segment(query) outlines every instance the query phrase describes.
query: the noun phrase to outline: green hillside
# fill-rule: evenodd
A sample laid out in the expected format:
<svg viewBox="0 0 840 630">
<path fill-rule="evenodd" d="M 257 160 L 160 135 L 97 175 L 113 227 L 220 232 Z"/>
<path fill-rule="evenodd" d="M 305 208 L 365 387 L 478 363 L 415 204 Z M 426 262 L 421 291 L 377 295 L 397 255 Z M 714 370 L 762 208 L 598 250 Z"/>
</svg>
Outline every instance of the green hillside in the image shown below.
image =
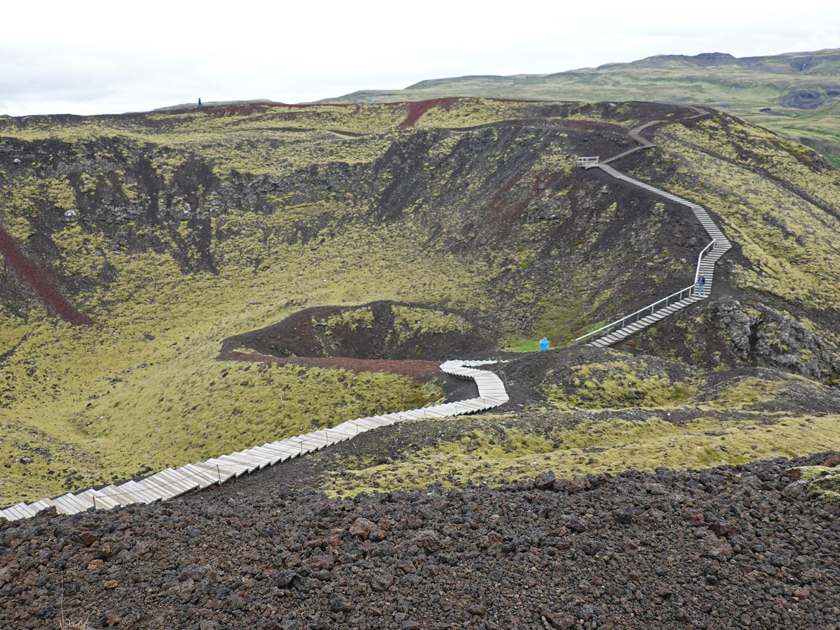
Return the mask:
<svg viewBox="0 0 840 630">
<path fill-rule="evenodd" d="M 30 500 L 203 459 L 357 417 L 438 401 L 446 383 L 402 375 L 217 359 L 224 339 L 274 324 L 311 306 L 361 306 L 380 299 L 395 303 L 402 349 L 414 335 L 471 332 L 499 350 L 530 349 L 543 334 L 562 347 L 581 333 L 692 283 L 696 256 L 708 239 L 693 215 L 598 172 L 576 169 L 576 155 L 615 155 L 634 145 L 626 131 L 641 122 L 663 120 L 652 132 L 657 146 L 615 164 L 628 173 L 706 205 L 735 246 L 722 265 L 714 299 L 630 340 L 618 350 L 575 359 L 576 381 L 549 369 L 512 378 L 533 390 L 532 411 L 560 430 L 574 408 L 698 408 L 712 415 L 682 430 L 700 438 L 732 408 L 749 427 L 771 414 L 794 414 L 784 401 L 795 391 L 803 399 L 826 400 L 818 431 L 792 439 L 780 425 L 771 439 L 740 428 L 742 459 L 771 455 L 783 442 L 796 452 L 821 451 L 837 437 L 832 395 L 840 373 L 840 238 L 840 173 L 815 152 L 726 114 L 651 103 L 572 103 L 454 99 L 423 103 L 293 106 L 258 104 L 99 117 L 48 116 L 0 119 L 0 226 L 93 326 L 74 325 L 62 320 L 6 258 L 0 261 L 0 504 Z M 510 432 L 498 465 L 516 469 L 560 442 Z M 609 465 L 653 466 L 647 445 Z M 324 331 L 366 320 L 363 312 L 324 320 Z M 685 467 L 713 460 L 694 444 L 678 464 Z M 591 428 L 581 427 L 568 448 L 590 448 Z M 742 370 L 723 387 L 713 377 L 715 370 Z M 434 362 L 444 358 L 418 348 L 416 358 Z M 495 421 L 516 422 L 517 413 L 507 409 Z M 683 440 L 660 426 L 652 435 Z M 440 445 L 447 459 L 464 448 Z M 624 427 L 609 439 L 637 435 Z M 671 363 L 649 365 L 646 356 Z M 345 488 L 368 487 L 363 479 Z"/>
<path fill-rule="evenodd" d="M 652 101 L 679 104 L 701 104 L 725 111 L 817 149 L 840 167 L 840 126 L 837 121 L 840 110 L 840 49 L 831 49 L 814 52 L 791 53 L 769 56 L 739 58 L 719 53 L 692 56 L 661 55 L 629 63 L 615 64 L 545 75 L 471 76 L 423 81 L 401 90 L 361 91 L 322 102 L 329 103 L 348 103 L 369 102 L 372 97 L 378 102 L 409 101 L 458 96 L 521 99 L 598 101 Z"/>
</svg>

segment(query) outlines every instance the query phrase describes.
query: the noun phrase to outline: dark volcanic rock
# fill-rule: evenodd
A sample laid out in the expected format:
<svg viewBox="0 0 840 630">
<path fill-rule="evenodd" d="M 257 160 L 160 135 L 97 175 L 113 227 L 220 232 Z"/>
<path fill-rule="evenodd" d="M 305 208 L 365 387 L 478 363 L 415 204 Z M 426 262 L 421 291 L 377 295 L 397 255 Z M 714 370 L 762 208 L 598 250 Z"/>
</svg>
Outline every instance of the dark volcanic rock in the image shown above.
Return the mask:
<svg viewBox="0 0 840 630">
<path fill-rule="evenodd" d="M 215 629 L 253 627 L 261 629 L 360 628 L 641 628 L 840 628 L 840 509 L 785 491 L 794 481 L 783 460 L 702 471 L 633 472 L 561 480 L 542 475 L 532 482 L 502 489 L 426 490 L 332 500 L 311 491 L 293 491 L 261 480 L 259 474 L 207 492 L 156 505 L 62 517 L 51 511 L 26 521 L 0 524 L 0 627 L 11 630 L 58 626 L 63 613 L 69 624 L 88 620 L 90 627 Z M 794 463 L 823 463 L 825 454 Z"/>
</svg>

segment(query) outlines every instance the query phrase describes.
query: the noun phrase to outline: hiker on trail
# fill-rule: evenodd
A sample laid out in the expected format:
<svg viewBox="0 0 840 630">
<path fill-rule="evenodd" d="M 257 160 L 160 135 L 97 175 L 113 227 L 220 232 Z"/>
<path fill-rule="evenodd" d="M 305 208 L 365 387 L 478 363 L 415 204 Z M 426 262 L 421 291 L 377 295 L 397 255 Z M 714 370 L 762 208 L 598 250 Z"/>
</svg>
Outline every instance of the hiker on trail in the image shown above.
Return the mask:
<svg viewBox="0 0 840 630">
<path fill-rule="evenodd" d="M 547 350 L 549 346 L 549 341 L 547 337 L 543 337 L 539 342 L 540 348 L 541 346 L 541 351 L 547 351 Z"/>
<path fill-rule="evenodd" d="M 201 107 L 202 105 L 201 98 L 199 98 L 198 101 L 198 107 Z"/>
<path fill-rule="evenodd" d="M 701 275 L 698 281 L 698 292 L 701 297 L 705 297 L 705 290 L 706 280 L 704 275 Z"/>
</svg>

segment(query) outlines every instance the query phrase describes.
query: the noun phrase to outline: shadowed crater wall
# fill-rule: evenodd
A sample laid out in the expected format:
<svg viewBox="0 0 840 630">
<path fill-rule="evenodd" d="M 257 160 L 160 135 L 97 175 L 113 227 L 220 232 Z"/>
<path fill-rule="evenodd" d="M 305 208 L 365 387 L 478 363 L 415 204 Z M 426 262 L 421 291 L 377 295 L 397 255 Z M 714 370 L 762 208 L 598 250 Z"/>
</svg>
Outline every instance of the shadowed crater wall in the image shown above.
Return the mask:
<svg viewBox="0 0 840 630">
<path fill-rule="evenodd" d="M 278 357 L 338 357 L 362 359 L 432 360 L 436 361 L 452 357 L 474 357 L 476 353 L 494 349 L 495 345 L 490 328 L 478 318 L 466 313 L 443 308 L 414 304 L 404 304 L 387 301 L 378 301 L 353 307 L 321 306 L 302 310 L 271 326 L 227 338 L 223 341 L 220 356 L 224 357 L 238 349 L 248 349 L 264 355 Z"/>
</svg>

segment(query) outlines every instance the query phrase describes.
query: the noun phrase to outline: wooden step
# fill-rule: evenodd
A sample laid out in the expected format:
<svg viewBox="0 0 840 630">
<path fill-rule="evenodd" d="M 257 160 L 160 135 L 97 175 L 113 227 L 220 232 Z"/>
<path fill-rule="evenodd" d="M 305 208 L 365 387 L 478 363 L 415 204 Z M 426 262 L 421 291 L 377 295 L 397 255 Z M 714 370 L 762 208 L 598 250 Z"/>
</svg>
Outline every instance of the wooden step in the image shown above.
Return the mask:
<svg viewBox="0 0 840 630">
<path fill-rule="evenodd" d="M 441 365 L 441 369 L 447 373 L 474 381 L 479 391 L 477 398 L 438 405 L 431 407 L 351 420 L 331 428 L 320 429 L 308 434 L 276 441 L 174 469 L 168 468 L 142 480 L 108 486 L 95 491 L 91 489 L 75 495 L 69 493 L 53 499 L 44 499 L 32 505 L 19 504 L 0 511 L 2 517 L 11 520 L 31 517 L 44 508 L 54 506 L 61 514 L 74 514 L 91 508 L 106 509 L 138 503 L 151 503 L 176 497 L 196 489 L 204 488 L 257 469 L 349 439 L 360 433 L 401 422 L 466 414 L 497 407 L 508 402 L 509 398 L 503 383 L 497 375 L 480 368 L 496 361 L 475 361 L 463 362 L 451 360 Z"/>
</svg>

